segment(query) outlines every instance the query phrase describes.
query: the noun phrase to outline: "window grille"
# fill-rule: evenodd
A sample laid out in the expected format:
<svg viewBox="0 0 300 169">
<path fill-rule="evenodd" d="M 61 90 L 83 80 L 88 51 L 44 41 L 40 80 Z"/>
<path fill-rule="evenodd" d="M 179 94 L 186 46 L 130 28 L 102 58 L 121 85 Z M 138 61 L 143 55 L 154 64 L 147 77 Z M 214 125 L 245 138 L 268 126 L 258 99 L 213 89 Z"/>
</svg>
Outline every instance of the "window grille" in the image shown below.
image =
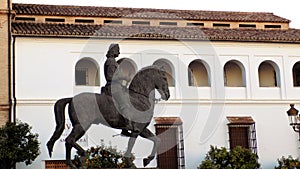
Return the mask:
<svg viewBox="0 0 300 169">
<path fill-rule="evenodd" d="M 88 68 L 80 68 L 76 67 L 75 74 L 75 79 L 76 85 L 86 85 L 90 84 L 88 82 Z"/>
</svg>

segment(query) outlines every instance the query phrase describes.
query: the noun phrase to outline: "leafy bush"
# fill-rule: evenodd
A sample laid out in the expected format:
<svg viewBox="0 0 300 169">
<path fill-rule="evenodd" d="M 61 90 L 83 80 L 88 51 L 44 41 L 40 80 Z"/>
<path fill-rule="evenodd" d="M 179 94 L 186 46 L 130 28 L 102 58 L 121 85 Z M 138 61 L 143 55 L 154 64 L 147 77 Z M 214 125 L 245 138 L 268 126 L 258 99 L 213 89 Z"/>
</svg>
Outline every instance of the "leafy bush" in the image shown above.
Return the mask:
<svg viewBox="0 0 300 169">
<path fill-rule="evenodd" d="M 223 147 L 219 148 L 212 146 L 211 146 L 209 151 L 206 155 L 204 162 L 203 160 L 202 162 L 198 168 L 199 169 L 256 169 L 260 167 L 260 165 L 258 162 L 258 156 L 250 151 L 250 150 L 243 148 L 239 146 L 236 147 L 232 150 L 228 151 Z"/>
<path fill-rule="evenodd" d="M 86 162 L 86 166 L 88 169 L 109 168 L 124 168 L 135 167 L 134 163 L 132 162 L 136 159 L 135 158 L 132 153 L 130 158 L 125 158 L 124 154 L 120 151 L 118 151 L 116 147 L 112 147 L 111 144 L 109 146 L 105 146 L 103 140 L 101 140 L 101 142 L 100 146 L 94 147 L 92 147 L 86 151 L 87 157 Z M 80 157 L 77 153 L 74 158 L 74 162 L 77 167 L 81 167 L 82 166 Z"/>
<path fill-rule="evenodd" d="M 40 153 L 39 149 L 38 134 L 35 134 L 31 133 L 32 126 L 31 128 L 27 123 L 23 123 L 19 121 L 15 123 L 9 122 L 8 122 L 3 126 L 0 129 L 0 168 L 3 169 L 11 169 L 16 163 L 21 162 L 25 162 L 26 166 L 32 163 Z"/>
<path fill-rule="evenodd" d="M 278 164 L 279 165 L 274 168 L 275 169 L 300 169 L 300 162 L 298 158 L 294 159 L 292 156 L 288 156 L 288 158 L 285 158 L 283 155 L 283 157 L 277 160 Z"/>
</svg>

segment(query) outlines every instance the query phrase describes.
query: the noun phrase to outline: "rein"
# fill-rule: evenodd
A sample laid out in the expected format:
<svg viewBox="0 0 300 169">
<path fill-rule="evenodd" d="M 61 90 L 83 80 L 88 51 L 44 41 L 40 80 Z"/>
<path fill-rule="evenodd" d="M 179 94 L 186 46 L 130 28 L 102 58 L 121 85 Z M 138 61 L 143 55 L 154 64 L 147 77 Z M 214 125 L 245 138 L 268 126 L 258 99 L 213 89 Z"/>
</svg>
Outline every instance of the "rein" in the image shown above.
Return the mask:
<svg viewBox="0 0 300 169">
<path fill-rule="evenodd" d="M 138 92 L 132 89 L 128 89 L 128 90 L 140 95 L 144 96 L 144 97 L 148 98 L 150 97 L 144 94 L 145 93 Z"/>
</svg>

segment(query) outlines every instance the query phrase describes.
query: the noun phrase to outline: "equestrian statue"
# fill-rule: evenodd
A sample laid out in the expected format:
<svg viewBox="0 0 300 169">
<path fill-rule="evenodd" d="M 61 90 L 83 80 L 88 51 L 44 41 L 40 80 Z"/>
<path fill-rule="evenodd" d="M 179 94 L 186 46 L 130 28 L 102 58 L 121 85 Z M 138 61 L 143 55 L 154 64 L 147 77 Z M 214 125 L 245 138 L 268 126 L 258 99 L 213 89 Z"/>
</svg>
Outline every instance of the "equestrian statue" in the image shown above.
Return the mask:
<svg viewBox="0 0 300 169">
<path fill-rule="evenodd" d="M 147 128 L 153 117 L 155 101 L 155 89 L 160 93 L 162 100 L 168 100 L 170 96 L 166 74 L 163 68 L 153 65 L 143 68 L 136 73 L 127 89 L 123 82 L 129 80 L 129 77 L 123 77 L 118 64 L 115 59 L 120 53 L 118 44 L 111 44 L 107 53 L 107 59 L 104 65 L 104 72 L 107 83 L 101 90 L 101 93 L 81 93 L 73 97 L 58 99 L 54 106 L 54 110 L 56 125 L 55 131 L 47 144 L 48 151 L 50 158 L 52 155 L 54 144 L 61 136 L 65 127 L 65 108 L 68 103 L 68 114 L 73 127 L 71 132 L 65 140 L 66 156 L 66 164 L 72 168 L 76 168 L 71 159 L 71 149 L 75 148 L 81 157 L 85 157 L 86 153 L 84 149 L 80 145 L 76 143 L 86 132 L 90 128 L 92 124 L 101 124 L 113 128 L 121 130 L 121 135 L 130 137 L 129 138 L 127 149 L 124 156 L 129 158 L 137 137 L 140 136 L 154 142 L 151 154 L 147 157 L 143 159 L 143 165 L 146 166 L 154 159 L 156 153 L 160 142 L 159 138 L 148 129 Z"/>
</svg>

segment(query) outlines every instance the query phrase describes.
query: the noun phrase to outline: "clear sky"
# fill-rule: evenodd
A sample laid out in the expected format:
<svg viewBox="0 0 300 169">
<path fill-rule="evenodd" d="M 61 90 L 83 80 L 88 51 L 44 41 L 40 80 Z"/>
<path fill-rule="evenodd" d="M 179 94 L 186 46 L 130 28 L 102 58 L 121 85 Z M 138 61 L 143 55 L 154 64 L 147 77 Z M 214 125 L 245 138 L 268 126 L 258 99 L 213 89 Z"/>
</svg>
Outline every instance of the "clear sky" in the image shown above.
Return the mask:
<svg viewBox="0 0 300 169">
<path fill-rule="evenodd" d="M 73 5 L 96 6 L 126 7 L 149 8 L 175 9 L 182 9 L 201 10 L 224 11 L 231 11 L 254 12 L 271 12 L 277 15 L 291 20 L 290 27 L 300 29 L 300 17 L 299 0 L 11 0 L 15 3 L 23 3 L 46 4 Z"/>
</svg>

